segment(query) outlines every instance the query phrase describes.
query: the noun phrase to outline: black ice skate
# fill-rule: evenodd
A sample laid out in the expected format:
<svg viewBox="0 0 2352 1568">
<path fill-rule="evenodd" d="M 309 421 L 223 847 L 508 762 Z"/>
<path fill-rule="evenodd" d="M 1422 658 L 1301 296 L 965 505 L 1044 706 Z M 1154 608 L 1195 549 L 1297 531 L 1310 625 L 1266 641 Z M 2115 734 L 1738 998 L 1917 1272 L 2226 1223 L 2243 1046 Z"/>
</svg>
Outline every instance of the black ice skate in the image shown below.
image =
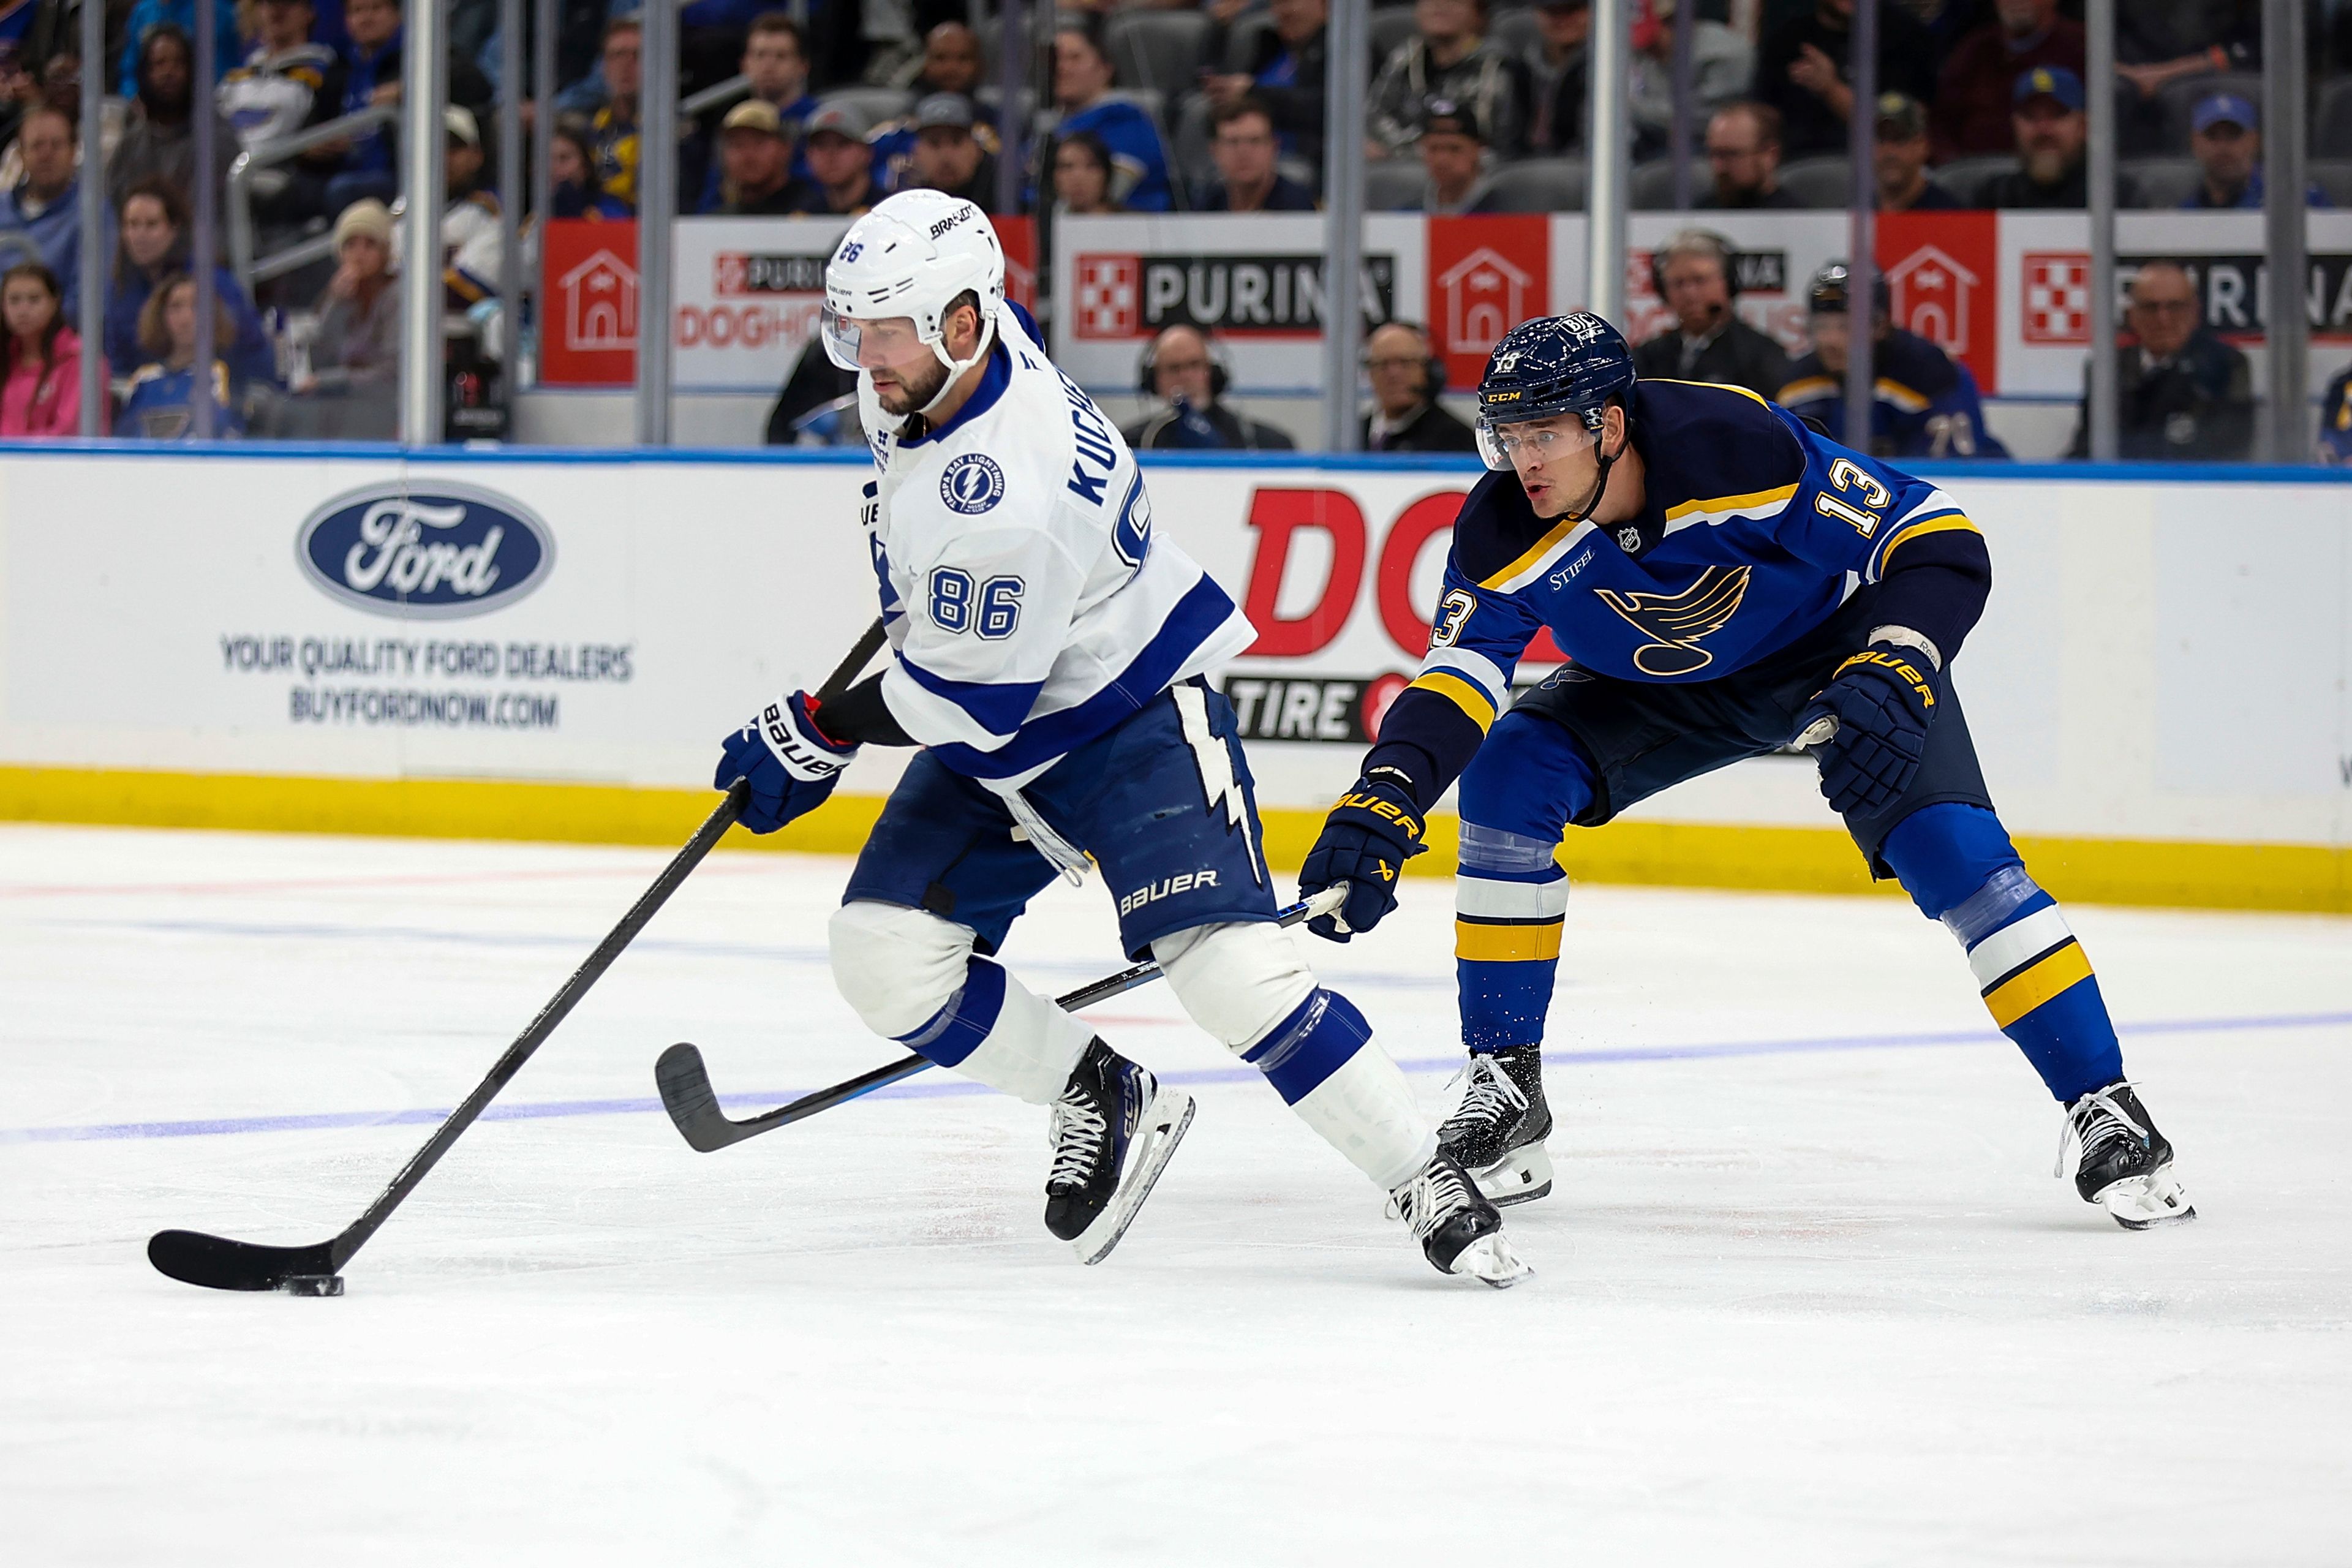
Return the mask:
<svg viewBox="0 0 2352 1568">
<path fill-rule="evenodd" d="M 1438 1129 L 1442 1148 L 1473 1175 L 1484 1197 L 1499 1207 L 1541 1198 L 1552 1191 L 1553 1173 L 1544 1143 L 1553 1127 L 1543 1092 L 1538 1045 L 1529 1044 L 1490 1055 L 1474 1055 L 1456 1081 L 1461 1087 L 1458 1106 Z"/>
<path fill-rule="evenodd" d="M 1404 1218 L 1422 1245 L 1425 1257 L 1441 1273 L 1468 1275 L 1496 1289 L 1506 1289 L 1532 1273 L 1532 1268 L 1516 1257 L 1504 1236 L 1499 1210 L 1484 1199 L 1461 1166 L 1442 1148 L 1421 1172 L 1391 1193 L 1390 1216 Z"/>
<path fill-rule="evenodd" d="M 1046 1187 L 1045 1225 L 1055 1237 L 1071 1242 L 1081 1263 L 1098 1263 L 1119 1242 L 1188 1128 L 1195 1109 L 1190 1095 L 1160 1085 L 1149 1071 L 1118 1055 L 1098 1038 L 1091 1042 L 1051 1111 L 1048 1131 L 1055 1155 Z"/>
<path fill-rule="evenodd" d="M 2172 1173 L 2173 1149 L 2154 1124 L 2128 1081 L 2117 1080 L 2071 1103 L 2053 1175 L 2063 1174 L 2066 1145 L 2071 1140 L 2080 1146 L 2075 1184 L 2083 1200 L 2102 1205 L 2119 1225 L 2133 1231 L 2193 1219 L 2196 1214 Z"/>
</svg>

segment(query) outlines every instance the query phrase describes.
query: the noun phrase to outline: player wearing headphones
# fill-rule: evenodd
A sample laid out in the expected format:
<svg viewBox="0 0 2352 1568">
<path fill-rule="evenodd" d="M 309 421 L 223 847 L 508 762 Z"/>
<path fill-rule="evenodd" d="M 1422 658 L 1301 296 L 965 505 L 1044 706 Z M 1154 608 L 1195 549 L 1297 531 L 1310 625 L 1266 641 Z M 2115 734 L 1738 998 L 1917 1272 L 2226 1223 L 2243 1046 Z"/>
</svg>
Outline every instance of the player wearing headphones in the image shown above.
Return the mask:
<svg viewBox="0 0 2352 1568">
<path fill-rule="evenodd" d="M 1138 389 L 1143 398 L 1165 406 L 1122 428 L 1123 438 L 1133 449 L 1294 449 L 1294 440 L 1279 428 L 1236 414 L 1221 402 L 1232 377 L 1222 349 L 1202 328 L 1181 322 L 1163 329 L 1145 349 L 1139 361 Z"/>
<path fill-rule="evenodd" d="M 1652 254 L 1651 275 L 1658 294 L 1675 313 L 1676 324 L 1633 351 L 1633 369 L 1644 379 L 1675 379 L 1740 386 L 1769 399 L 1790 380 L 1788 359 L 1778 342 L 1739 319 L 1733 307 L 1739 290 L 1737 251 L 1724 236 L 1702 229 L 1685 229 L 1675 234 Z"/>
<path fill-rule="evenodd" d="M 2171 1172 L 2172 1151 L 2134 1091 L 2093 969 L 2054 900 L 2032 879 L 1993 809 L 1949 672 L 1992 584 L 1985 539 L 1954 498 L 1927 482 L 1822 437 L 1789 412 L 1741 389 L 1636 378 L 1622 337 L 1600 317 L 1581 312 L 1524 323 L 1497 344 L 1479 389 L 1478 442 L 1490 469 L 1461 506 L 1424 666 L 1388 710 L 1359 779 L 1334 809 L 1300 873 L 1304 890 L 1346 885 L 1348 902 L 1311 929 L 1336 941 L 1370 929 L 1395 905 L 1395 876 L 1423 847 L 1423 816 L 1458 778 L 1457 963 L 1462 1038 L 1471 1057 L 1441 1138 L 1497 1204 L 1540 1198 L 1552 1184 L 1539 1056 L 1561 945 L 1569 881 L 1554 857 L 1567 827 L 1598 826 L 1663 789 L 1803 739 L 1820 764 L 1822 790 L 1877 878 L 1893 878 L 1961 944 L 1987 1008 L 2065 1109 L 2077 1193 L 2133 1229 L 2194 1215 Z M 1513 705 L 1513 671 L 1537 632 L 1548 629 L 1571 661 Z"/>
<path fill-rule="evenodd" d="M 1475 452 L 1477 444 L 1471 427 L 1437 403 L 1445 381 L 1445 369 L 1423 328 L 1408 321 L 1391 321 L 1376 329 L 1367 342 L 1364 358 L 1375 405 L 1364 422 L 1361 449 L 1373 452 Z"/>
</svg>

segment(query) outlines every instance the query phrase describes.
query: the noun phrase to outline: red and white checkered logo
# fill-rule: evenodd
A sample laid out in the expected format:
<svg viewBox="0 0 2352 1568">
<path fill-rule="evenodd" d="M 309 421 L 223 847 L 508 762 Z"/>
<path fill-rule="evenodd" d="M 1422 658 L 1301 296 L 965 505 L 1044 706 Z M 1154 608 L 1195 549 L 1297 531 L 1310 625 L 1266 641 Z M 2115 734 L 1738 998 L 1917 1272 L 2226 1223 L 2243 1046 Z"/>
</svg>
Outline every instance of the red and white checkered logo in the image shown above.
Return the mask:
<svg viewBox="0 0 2352 1568">
<path fill-rule="evenodd" d="M 1076 258 L 1076 310 L 1073 331 L 1078 339 L 1125 339 L 1139 335 L 1140 259 L 1133 255 L 1104 255 L 1082 254 Z"/>
<path fill-rule="evenodd" d="M 2084 345 L 2089 342 L 2091 293 L 2089 256 L 2080 252 L 2035 252 L 2022 257 L 2021 337 L 2027 344 Z"/>
<path fill-rule="evenodd" d="M 723 298 L 746 294 L 749 273 L 748 257 L 743 253 L 720 253 L 714 258 L 714 293 Z"/>
</svg>

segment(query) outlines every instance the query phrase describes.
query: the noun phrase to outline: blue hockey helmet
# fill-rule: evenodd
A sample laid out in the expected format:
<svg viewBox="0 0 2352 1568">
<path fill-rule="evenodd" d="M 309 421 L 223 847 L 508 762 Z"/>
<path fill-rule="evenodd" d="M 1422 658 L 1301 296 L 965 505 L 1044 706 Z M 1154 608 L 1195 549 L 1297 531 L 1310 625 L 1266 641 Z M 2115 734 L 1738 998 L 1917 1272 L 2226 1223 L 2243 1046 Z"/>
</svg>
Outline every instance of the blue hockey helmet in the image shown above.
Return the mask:
<svg viewBox="0 0 2352 1568">
<path fill-rule="evenodd" d="M 1843 258 L 1830 260 L 1812 276 L 1807 296 L 1809 314 L 1850 314 L 1850 297 L 1853 286 L 1852 268 Z M 1875 315 L 1891 315 L 1891 300 L 1888 284 L 1883 273 L 1874 273 L 1871 290 L 1873 310 Z"/>
<path fill-rule="evenodd" d="M 1629 348 L 1622 333 L 1603 319 L 1585 310 L 1561 316 L 1535 319 L 1516 327 L 1495 346 L 1478 388 L 1477 437 L 1481 456 L 1490 468 L 1506 472 L 1514 467 L 1495 433 L 1498 426 L 1574 415 L 1596 438 L 1610 400 L 1630 401 L 1636 377 Z"/>
</svg>

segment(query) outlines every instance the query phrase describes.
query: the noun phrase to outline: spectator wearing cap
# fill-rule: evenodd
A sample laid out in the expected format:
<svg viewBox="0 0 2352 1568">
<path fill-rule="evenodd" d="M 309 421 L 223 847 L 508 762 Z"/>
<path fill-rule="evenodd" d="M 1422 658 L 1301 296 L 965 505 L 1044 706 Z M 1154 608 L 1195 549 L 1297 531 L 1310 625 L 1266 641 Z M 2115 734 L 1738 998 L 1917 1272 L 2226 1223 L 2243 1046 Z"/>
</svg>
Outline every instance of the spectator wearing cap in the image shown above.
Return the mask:
<svg viewBox="0 0 2352 1568">
<path fill-rule="evenodd" d="M 781 11 L 766 11 L 751 18 L 742 47 L 739 68 L 751 91 L 744 102 L 763 102 L 772 109 L 788 142 L 799 143 L 807 118 L 815 111 L 819 102 L 808 91 L 809 65 L 805 34 L 792 16 Z M 722 203 L 723 157 L 709 157 L 696 210 L 704 214 L 719 212 Z M 706 118 L 698 142 L 701 149 L 724 146 L 724 113 Z M 789 179 L 806 183 L 814 179 L 803 146 L 793 146 Z"/>
<path fill-rule="evenodd" d="M 1707 123 L 1704 149 L 1712 177 L 1708 187 L 1696 197 L 1694 206 L 1707 210 L 1797 209 L 1801 204 L 1778 185 L 1778 170 L 1781 160 L 1780 117 L 1769 104 L 1742 100 L 1717 110 Z"/>
<path fill-rule="evenodd" d="M 1398 46 L 1384 64 L 1368 99 L 1368 150 L 1375 158 L 1409 154 L 1425 129 L 1424 105 L 1433 100 L 1450 101 L 1473 117 L 1483 132 L 1482 140 L 1508 158 L 1524 152 L 1533 91 L 1531 75 L 1525 62 L 1508 56 L 1485 33 L 1487 16 L 1486 0 L 1415 0 L 1415 34 Z"/>
<path fill-rule="evenodd" d="M 1473 428 L 1440 405 L 1436 397 L 1443 385 L 1443 370 L 1426 331 L 1411 321 L 1389 321 L 1374 330 L 1365 342 L 1365 366 L 1375 405 L 1364 420 L 1361 445 L 1363 450 L 1380 452 L 1471 452 L 1478 449 Z"/>
<path fill-rule="evenodd" d="M 1529 144 L 1535 150 L 1560 155 L 1582 152 L 1588 141 L 1589 47 L 1591 22 L 1590 0 L 1541 0 L 1535 9 L 1538 45 L 1529 58 L 1535 106 Z"/>
<path fill-rule="evenodd" d="M 1220 176 L 1197 204 L 1200 210 L 1213 212 L 1308 212 L 1317 208 L 1312 192 L 1281 174 L 1276 162 L 1278 143 L 1270 111 L 1254 96 L 1244 95 L 1213 110 L 1211 151 Z"/>
<path fill-rule="evenodd" d="M 783 216 L 806 209 L 809 193 L 794 188 L 791 174 L 792 144 L 774 106 L 756 97 L 735 104 L 723 117 L 719 133 L 720 204 L 716 210 L 723 216 Z"/>
<path fill-rule="evenodd" d="M 1847 125 L 1853 94 L 1845 79 L 1855 0 L 1816 0 L 1810 10 L 1789 17 L 1767 35 L 1759 51 L 1752 97 L 1778 110 L 1783 119 L 1782 145 L 1790 157 L 1844 153 L 1850 141 Z M 1926 100 L 1935 91 L 1933 40 L 1923 25 L 1902 5 L 1877 5 L 1878 46 L 1877 87 Z"/>
<path fill-rule="evenodd" d="M 447 204 L 439 227 L 446 308 L 459 312 L 496 297 L 503 247 L 500 204 L 498 196 L 481 184 L 486 159 L 477 121 L 470 110 L 453 105 L 445 110 L 445 186 Z"/>
<path fill-rule="evenodd" d="M 1675 30 L 1680 22 L 1676 0 L 1652 0 L 1633 27 L 1633 74 L 1630 88 L 1630 110 L 1636 134 L 1635 157 L 1648 157 L 1665 149 L 1675 119 L 1674 58 Z M 1743 97 L 1754 69 L 1754 50 L 1738 32 L 1721 23 L 1697 18 L 1692 44 L 1694 92 L 1697 110 L 1705 115 Z"/>
<path fill-rule="evenodd" d="M 2005 209 L 2082 209 L 2087 205 L 2087 121 L 2084 84 L 2076 74 L 2063 68 L 2038 67 L 2019 75 L 2013 88 L 2013 118 L 2020 168 L 1995 176 L 1983 186 L 1975 205 Z M 2117 173 L 2116 199 L 2120 206 L 2137 205 L 2138 189 L 2128 174 Z"/>
<path fill-rule="evenodd" d="M 1054 47 L 1054 94 L 1062 116 L 1055 133 L 1058 138 L 1088 132 L 1100 139 L 1111 153 L 1114 174 L 1113 197 L 1130 211 L 1170 212 L 1173 205 L 1167 156 L 1158 129 L 1148 113 L 1133 102 L 1110 95 L 1116 75 L 1098 34 L 1085 26 L 1066 26 L 1055 32 Z"/>
<path fill-rule="evenodd" d="M 1426 177 L 1418 200 L 1397 210 L 1423 212 L 1431 216 L 1465 216 L 1501 212 L 1488 164 L 1486 140 L 1475 113 L 1467 106 L 1444 98 L 1433 98 L 1425 106 L 1415 143 Z"/>
<path fill-rule="evenodd" d="M 2263 206 L 2265 191 L 2258 111 L 2251 102 L 2239 94 L 2218 92 L 2200 100 L 2192 112 L 2190 147 L 2202 174 L 2198 187 L 2181 205 L 2186 209 L 2258 210 Z M 2326 207 L 2331 205 L 2316 184 L 2306 187 L 2306 206 Z"/>
<path fill-rule="evenodd" d="M 348 438 L 392 438 L 396 432 L 396 395 L 399 379 L 401 305 L 392 269 L 393 220 L 384 204 L 369 197 L 351 205 L 337 219 L 333 232 L 338 268 L 317 302 L 319 320 L 309 342 L 308 369 L 296 374 L 290 388 L 297 396 L 331 400 L 336 407 L 313 423 L 323 433 Z"/>
<path fill-rule="evenodd" d="M 996 156 L 978 138 L 982 126 L 971 100 L 959 94 L 938 92 L 919 102 L 914 115 L 916 140 L 906 188 L 932 189 L 968 200 L 992 215 L 1000 211 L 997 196 L 999 165 Z"/>
<path fill-rule="evenodd" d="M 1724 237 L 1704 229 L 1685 229 L 1674 235 L 1654 253 L 1653 263 L 1663 298 L 1675 316 L 1675 323 L 1632 352 L 1637 375 L 1742 386 L 1766 398 L 1774 397 L 1790 379 L 1788 357 L 1776 341 L 1739 318 L 1732 304 L 1734 253 Z"/>
<path fill-rule="evenodd" d="M 804 135 L 805 153 L 815 179 L 814 187 L 800 185 L 804 205 L 800 211 L 815 216 L 859 216 L 870 209 L 881 196 L 872 178 L 872 150 L 866 139 L 871 128 L 864 113 L 852 103 L 837 101 L 823 105 L 806 122 Z"/>
<path fill-rule="evenodd" d="M 1265 105 L 1282 143 L 1282 153 L 1319 169 L 1324 163 L 1328 0 L 1269 0 L 1265 12 L 1271 26 L 1255 33 L 1252 54 L 1240 72 L 1204 75 L 1201 87 L 1213 109 L 1222 109 L 1248 92 Z M 1211 58 L 1223 52 L 1212 47 Z"/>
<path fill-rule="evenodd" d="M 605 26 L 598 65 L 605 100 L 595 109 L 589 129 L 599 184 L 605 195 L 635 210 L 640 154 L 639 115 L 642 87 L 642 25 L 635 16 L 613 19 Z"/>
<path fill-rule="evenodd" d="M 2184 268 L 2174 262 L 2159 261 L 2144 264 L 2131 281 L 2125 326 L 2129 338 L 2118 344 L 2119 455 L 2126 460 L 2234 461 L 2249 458 L 2252 443 L 2254 409 L 2249 362 L 2242 352 L 2221 342 L 2201 323 L 2199 292 Z M 2088 395 L 2069 456 L 2088 456 Z"/>
<path fill-rule="evenodd" d="M 1930 150 L 1927 113 L 1918 101 L 1903 93 L 1892 92 L 1880 95 L 1874 153 L 1878 210 L 1888 212 L 1960 209 L 1962 201 L 1926 173 Z"/>
<path fill-rule="evenodd" d="M 309 0 L 262 0 L 257 8 L 259 37 L 241 66 L 227 73 L 217 87 L 217 105 L 246 151 L 323 123 L 341 113 L 345 68 L 333 48 L 310 39 L 316 15 Z M 253 181 L 255 213 L 270 221 L 293 224 L 327 215 L 327 183 L 339 169 L 345 154 L 340 145 L 317 148 L 261 171 Z"/>
<path fill-rule="evenodd" d="M 1995 0 L 1992 19 L 1960 39 L 1943 66 L 1936 90 L 1931 130 L 1935 160 L 2011 152 L 2016 143 L 2011 117 L 2013 86 L 2021 74 L 2038 68 L 2059 68 L 2081 77 L 2085 68 L 2085 31 L 2082 23 L 2059 16 L 2059 0 Z"/>
</svg>

